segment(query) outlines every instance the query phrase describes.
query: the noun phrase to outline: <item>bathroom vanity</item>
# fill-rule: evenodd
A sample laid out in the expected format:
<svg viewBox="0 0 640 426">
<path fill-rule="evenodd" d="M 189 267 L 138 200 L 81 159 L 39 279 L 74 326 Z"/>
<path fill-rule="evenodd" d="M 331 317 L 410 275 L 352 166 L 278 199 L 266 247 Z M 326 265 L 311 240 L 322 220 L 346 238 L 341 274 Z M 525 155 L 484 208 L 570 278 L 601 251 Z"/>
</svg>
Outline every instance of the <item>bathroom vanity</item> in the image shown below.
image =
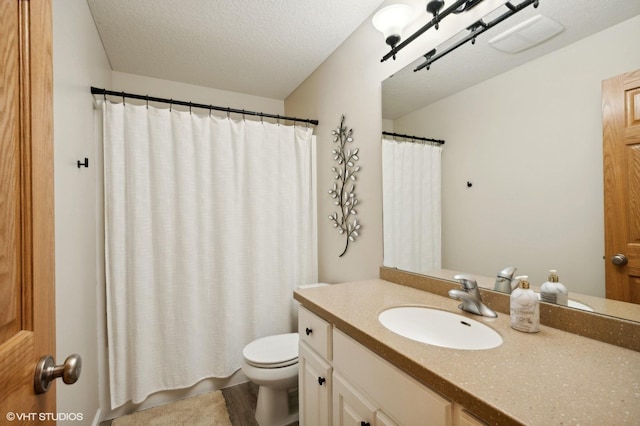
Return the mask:
<svg viewBox="0 0 640 426">
<path fill-rule="evenodd" d="M 299 364 L 300 423 L 304 425 L 327 424 L 411 425 L 418 424 L 441 425 L 523 424 L 530 425 L 572 424 L 634 424 L 640 417 L 640 352 L 627 349 L 543 325 L 539 333 L 529 334 L 511 329 L 508 314 L 498 312 L 498 319 L 485 318 L 459 311 L 457 301 L 426 291 L 380 279 L 297 290 L 293 296 L 301 305 L 299 316 L 300 349 Z M 382 311 L 399 306 L 423 306 L 452 312 L 483 323 L 498 332 L 504 341 L 500 346 L 485 350 L 459 350 L 425 344 L 399 335 L 384 327 L 377 318 Z"/>
</svg>

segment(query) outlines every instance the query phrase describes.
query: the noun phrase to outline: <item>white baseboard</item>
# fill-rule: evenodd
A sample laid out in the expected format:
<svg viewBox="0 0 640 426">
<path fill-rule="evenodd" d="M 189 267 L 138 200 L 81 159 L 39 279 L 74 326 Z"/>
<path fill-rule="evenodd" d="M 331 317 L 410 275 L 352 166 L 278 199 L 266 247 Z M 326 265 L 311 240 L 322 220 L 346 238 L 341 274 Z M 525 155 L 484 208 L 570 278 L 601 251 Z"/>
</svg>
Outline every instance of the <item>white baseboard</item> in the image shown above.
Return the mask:
<svg viewBox="0 0 640 426">
<path fill-rule="evenodd" d="M 91 424 L 93 426 L 99 426 L 100 422 L 102 421 L 101 418 L 101 410 L 102 409 L 98 408 Z"/>
</svg>

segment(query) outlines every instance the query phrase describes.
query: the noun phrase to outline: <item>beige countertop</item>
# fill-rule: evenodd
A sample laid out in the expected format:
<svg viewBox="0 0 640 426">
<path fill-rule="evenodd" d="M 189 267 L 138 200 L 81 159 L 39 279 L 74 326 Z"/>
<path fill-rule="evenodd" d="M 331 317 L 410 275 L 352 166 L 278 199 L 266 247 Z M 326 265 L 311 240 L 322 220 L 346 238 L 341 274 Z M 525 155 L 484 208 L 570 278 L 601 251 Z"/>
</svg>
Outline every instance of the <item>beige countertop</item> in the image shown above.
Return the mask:
<svg viewBox="0 0 640 426">
<path fill-rule="evenodd" d="M 458 301 L 380 279 L 369 280 L 296 290 L 293 297 L 306 307 L 421 382 L 468 409 L 490 424 L 563 425 L 603 425 L 640 424 L 640 353 L 552 328 L 542 325 L 540 333 L 528 334 L 511 329 L 508 315 L 499 313 L 496 319 L 485 318 L 463 312 L 457 308 Z M 497 348 L 477 351 L 456 350 L 433 346 L 407 339 L 386 329 L 377 319 L 379 313 L 388 308 L 403 305 L 423 305 L 451 311 L 487 324 L 503 336 L 504 343 Z"/>
</svg>

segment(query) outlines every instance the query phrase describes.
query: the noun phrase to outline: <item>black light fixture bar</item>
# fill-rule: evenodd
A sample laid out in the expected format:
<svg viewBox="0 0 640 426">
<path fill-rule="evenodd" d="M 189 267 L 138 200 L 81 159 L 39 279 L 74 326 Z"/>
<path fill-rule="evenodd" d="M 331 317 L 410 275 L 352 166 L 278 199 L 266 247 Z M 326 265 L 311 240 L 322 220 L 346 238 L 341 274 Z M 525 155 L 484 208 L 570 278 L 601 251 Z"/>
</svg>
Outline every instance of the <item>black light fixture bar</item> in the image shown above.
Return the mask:
<svg viewBox="0 0 640 426">
<path fill-rule="evenodd" d="M 176 100 L 129 93 L 113 91 L 94 87 L 91 87 L 91 93 L 95 95 L 112 96 L 119 97 L 123 99 L 126 98 L 142 100 L 148 102 L 154 102 L 185 106 L 191 108 L 198 108 L 208 110 L 212 110 L 244 115 L 257 116 L 263 118 L 270 118 L 289 121 L 306 123 L 314 125 L 318 125 L 320 121 L 312 119 L 304 119 L 273 114 L 243 110 L 226 107 L 222 107 Z"/>
<path fill-rule="evenodd" d="M 394 56 L 402 49 L 432 27 L 436 27 L 445 17 L 454 12 L 462 6 L 466 4 L 468 0 L 457 0 L 449 7 L 442 12 L 437 14 L 434 18 L 425 25 L 419 29 L 406 39 L 390 50 L 380 61 L 383 62 Z"/>
<path fill-rule="evenodd" d="M 415 136 L 402 134 L 395 133 L 383 131 L 382 134 L 385 135 L 407 139 L 408 139 L 431 142 L 443 145 L 445 142 L 444 140 L 434 139 Z"/>
<path fill-rule="evenodd" d="M 509 2 L 505 3 L 505 5 L 509 10 L 492 21 L 488 23 L 485 23 L 481 20 L 476 23 L 474 29 L 465 37 L 441 52 L 430 56 L 426 56 L 427 60 L 416 67 L 413 72 L 415 72 L 425 68 L 429 68 L 432 63 L 443 57 L 470 41 L 475 39 L 481 34 L 524 9 L 533 3 L 535 8 L 537 8 L 540 0 L 527 0 L 515 6 Z"/>
</svg>

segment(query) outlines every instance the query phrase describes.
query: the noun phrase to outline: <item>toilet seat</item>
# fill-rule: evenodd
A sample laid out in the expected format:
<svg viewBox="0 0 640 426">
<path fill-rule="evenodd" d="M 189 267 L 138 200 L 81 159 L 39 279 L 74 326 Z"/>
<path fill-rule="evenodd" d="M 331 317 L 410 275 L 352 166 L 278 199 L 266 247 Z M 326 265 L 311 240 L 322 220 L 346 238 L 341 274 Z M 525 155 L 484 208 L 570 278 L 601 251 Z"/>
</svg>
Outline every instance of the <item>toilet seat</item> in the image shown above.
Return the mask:
<svg viewBox="0 0 640 426">
<path fill-rule="evenodd" d="M 298 362 L 298 349 L 299 337 L 298 333 L 284 334 L 269 336 L 258 339 L 246 345 L 242 352 L 246 363 L 255 367 L 268 369 L 275 368 L 280 368 L 290 366 Z"/>
</svg>

